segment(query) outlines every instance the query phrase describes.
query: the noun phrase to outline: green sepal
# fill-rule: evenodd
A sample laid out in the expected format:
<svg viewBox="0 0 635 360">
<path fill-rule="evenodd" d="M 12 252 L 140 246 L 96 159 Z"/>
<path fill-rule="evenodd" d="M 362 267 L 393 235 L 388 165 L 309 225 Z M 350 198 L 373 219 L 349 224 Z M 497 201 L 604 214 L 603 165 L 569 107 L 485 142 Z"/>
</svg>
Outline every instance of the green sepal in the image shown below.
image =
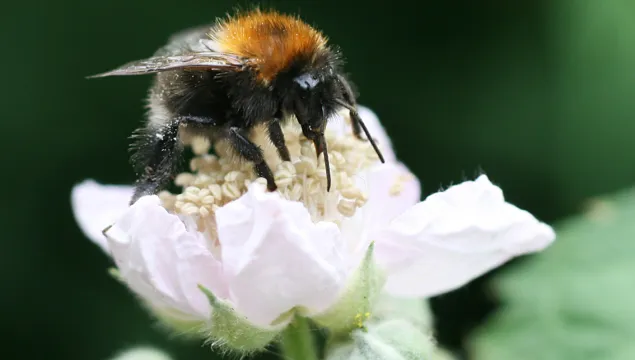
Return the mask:
<svg viewBox="0 0 635 360">
<path fill-rule="evenodd" d="M 381 270 L 376 266 L 374 259 L 374 243 L 371 243 L 368 248 L 364 257 L 358 268 L 353 274 L 345 291 L 336 304 L 323 313 L 312 317 L 315 322 L 321 326 L 327 328 L 333 333 L 347 333 L 356 328 L 363 328 L 366 321 L 372 314 L 373 306 L 379 295 L 385 281 L 385 276 Z"/>
<path fill-rule="evenodd" d="M 121 275 L 118 268 L 114 267 L 112 267 L 108 269 L 108 274 L 112 277 L 117 281 L 122 282 L 120 283 L 126 284 L 125 280 L 124 279 Z"/>
<path fill-rule="evenodd" d="M 209 343 L 227 350 L 237 351 L 241 353 L 251 353 L 263 349 L 278 336 L 282 329 L 267 329 L 259 328 L 237 313 L 227 304 L 215 296 L 211 291 L 200 285 L 199 288 L 205 294 L 212 308 L 211 317 L 208 325 L 206 329 Z"/>
</svg>

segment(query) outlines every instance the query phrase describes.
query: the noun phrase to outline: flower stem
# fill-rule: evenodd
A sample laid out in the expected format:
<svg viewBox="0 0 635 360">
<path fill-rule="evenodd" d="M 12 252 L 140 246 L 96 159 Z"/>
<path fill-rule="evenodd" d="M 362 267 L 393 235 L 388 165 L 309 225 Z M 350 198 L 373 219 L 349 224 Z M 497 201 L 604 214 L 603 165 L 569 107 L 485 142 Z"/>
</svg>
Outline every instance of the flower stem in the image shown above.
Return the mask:
<svg viewBox="0 0 635 360">
<path fill-rule="evenodd" d="M 318 357 L 313 337 L 309 323 L 306 318 L 296 316 L 289 326 L 283 331 L 281 341 L 281 349 L 285 360 L 318 360 Z"/>
</svg>

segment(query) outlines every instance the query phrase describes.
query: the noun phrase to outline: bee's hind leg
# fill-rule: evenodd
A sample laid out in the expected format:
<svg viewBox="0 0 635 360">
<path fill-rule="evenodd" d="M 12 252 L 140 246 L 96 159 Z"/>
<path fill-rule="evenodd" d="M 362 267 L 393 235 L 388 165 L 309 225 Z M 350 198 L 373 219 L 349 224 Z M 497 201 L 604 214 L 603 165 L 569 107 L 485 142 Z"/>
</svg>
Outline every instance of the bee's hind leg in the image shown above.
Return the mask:
<svg viewBox="0 0 635 360">
<path fill-rule="evenodd" d="M 134 194 L 130 202 L 132 206 L 141 196 L 156 194 L 167 186 L 177 172 L 183 150 L 183 146 L 179 137 L 179 128 L 181 124 L 191 124 L 201 126 L 211 126 L 215 124 L 211 118 L 191 116 L 178 116 L 163 126 L 158 127 L 151 125 L 136 132 L 133 136 L 135 140 L 131 148 L 134 152 L 131 160 L 137 172 L 139 177 L 135 184 Z"/>
</svg>

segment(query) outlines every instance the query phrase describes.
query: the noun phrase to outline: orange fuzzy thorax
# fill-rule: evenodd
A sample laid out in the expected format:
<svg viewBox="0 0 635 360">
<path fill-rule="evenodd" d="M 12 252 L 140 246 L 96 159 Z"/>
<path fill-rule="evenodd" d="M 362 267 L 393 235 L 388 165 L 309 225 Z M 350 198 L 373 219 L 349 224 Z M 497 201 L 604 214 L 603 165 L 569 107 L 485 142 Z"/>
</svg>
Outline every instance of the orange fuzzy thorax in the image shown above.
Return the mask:
<svg viewBox="0 0 635 360">
<path fill-rule="evenodd" d="M 295 17 L 273 12 L 263 12 L 256 10 L 227 20 L 218 24 L 209 35 L 216 42 L 219 51 L 237 55 L 242 57 L 249 58 L 256 63 L 260 80 L 267 82 L 274 78 L 278 73 L 290 65 L 295 58 L 302 57 L 308 59 L 313 59 L 326 49 L 326 38 L 317 30 Z"/>
</svg>

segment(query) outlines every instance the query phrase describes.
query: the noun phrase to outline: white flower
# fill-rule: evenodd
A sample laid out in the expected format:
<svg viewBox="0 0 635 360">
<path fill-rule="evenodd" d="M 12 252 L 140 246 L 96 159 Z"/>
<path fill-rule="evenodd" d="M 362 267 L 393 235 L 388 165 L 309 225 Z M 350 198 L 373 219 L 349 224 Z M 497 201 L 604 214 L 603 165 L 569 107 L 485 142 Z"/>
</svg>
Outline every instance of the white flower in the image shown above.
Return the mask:
<svg viewBox="0 0 635 360">
<path fill-rule="evenodd" d="M 385 290 L 394 295 L 409 297 L 429 297 L 457 288 L 514 257 L 543 249 L 554 240 L 555 234 L 550 227 L 505 201 L 501 191 L 484 175 L 430 196 L 420 203 L 420 183 L 396 157 L 389 140 L 375 115 L 369 109 L 361 108 L 360 114 L 381 146 L 388 163 L 380 165 L 367 142 L 352 139 L 345 121 L 335 121 L 329 126 L 334 131 L 327 137 L 335 183 L 329 194 L 325 190 L 323 165 L 316 160 L 311 145 L 300 137 L 297 129 L 290 125 L 284 130 L 294 163 L 277 163 L 275 169 L 279 192 L 269 193 L 254 176 L 249 165 L 239 165 L 227 158 L 205 155 L 207 148 L 199 145 L 198 156 L 191 163 L 193 173 L 180 174 L 176 182 L 185 188 L 183 194 L 143 197 L 131 207 L 127 206 L 133 188 L 124 186 L 103 186 L 89 179 L 73 188 L 72 200 L 76 218 L 84 233 L 113 257 L 123 281 L 157 313 L 182 322 L 198 322 L 204 329 L 213 328 L 214 304 L 222 304 L 256 328 L 273 335 L 289 322 L 293 311 L 311 317 L 328 326 L 350 320 L 370 309 L 370 302 L 385 282 Z M 270 148 L 266 148 L 269 164 L 276 161 Z M 199 289 L 199 285 L 211 293 L 209 298 Z M 100 231 L 112 224 L 104 237 Z"/>
</svg>

